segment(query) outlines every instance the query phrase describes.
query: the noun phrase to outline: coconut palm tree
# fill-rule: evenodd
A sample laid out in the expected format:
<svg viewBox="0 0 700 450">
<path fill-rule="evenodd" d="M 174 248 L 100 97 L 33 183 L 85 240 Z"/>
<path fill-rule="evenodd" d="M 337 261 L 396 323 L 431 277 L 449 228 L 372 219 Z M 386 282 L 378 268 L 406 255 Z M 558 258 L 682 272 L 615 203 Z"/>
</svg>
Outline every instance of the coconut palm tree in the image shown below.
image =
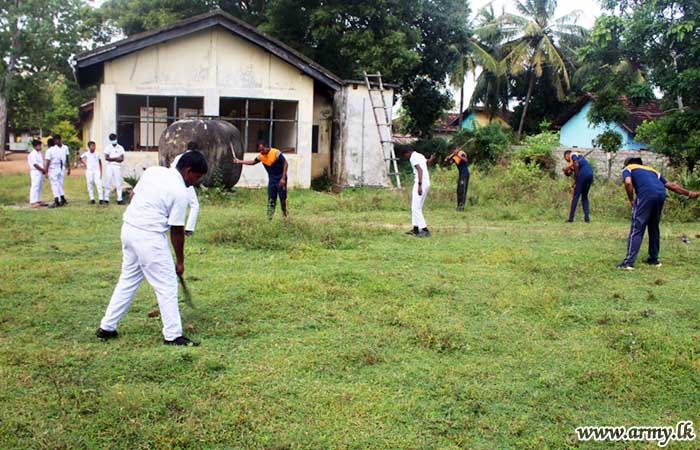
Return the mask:
<svg viewBox="0 0 700 450">
<path fill-rule="evenodd" d="M 519 14 L 506 13 L 500 16 L 498 20 L 502 27 L 504 36 L 513 36 L 504 43 L 510 74 L 516 76 L 526 72 L 528 88 L 518 129 L 518 138 L 522 133 L 529 104 L 532 96 L 536 78 L 540 78 L 545 70 L 549 70 L 559 98 L 565 98 L 565 90 L 570 88 L 571 84 L 567 62 L 573 60 L 576 47 L 584 42 L 587 33 L 586 29 L 576 23 L 582 11 L 576 11 L 555 19 L 554 15 L 557 4 L 557 0 L 520 0 L 515 3 Z"/>
</svg>

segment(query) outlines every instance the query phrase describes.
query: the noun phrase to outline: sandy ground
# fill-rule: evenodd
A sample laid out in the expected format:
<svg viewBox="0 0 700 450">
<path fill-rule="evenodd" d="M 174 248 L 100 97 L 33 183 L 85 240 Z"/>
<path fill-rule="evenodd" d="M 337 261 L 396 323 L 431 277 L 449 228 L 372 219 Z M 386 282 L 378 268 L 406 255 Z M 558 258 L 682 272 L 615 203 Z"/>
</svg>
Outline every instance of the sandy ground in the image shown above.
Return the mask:
<svg viewBox="0 0 700 450">
<path fill-rule="evenodd" d="M 29 169 L 27 163 L 27 158 L 28 154 L 24 153 L 7 153 L 5 161 L 0 161 L 0 175 L 5 174 L 28 173 Z M 84 175 L 84 168 L 82 167 L 76 169 L 72 168 L 71 171 L 71 176 Z"/>
</svg>

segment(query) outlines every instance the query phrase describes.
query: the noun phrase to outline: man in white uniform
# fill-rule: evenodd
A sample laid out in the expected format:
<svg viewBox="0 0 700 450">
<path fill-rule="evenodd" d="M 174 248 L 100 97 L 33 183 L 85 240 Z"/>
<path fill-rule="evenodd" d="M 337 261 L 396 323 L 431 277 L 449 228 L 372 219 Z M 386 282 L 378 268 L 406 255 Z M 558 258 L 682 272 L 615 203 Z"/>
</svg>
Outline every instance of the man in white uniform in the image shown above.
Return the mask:
<svg viewBox="0 0 700 450">
<path fill-rule="evenodd" d="M 63 170 L 63 164 L 65 159 L 63 151 L 54 145 L 55 143 L 53 139 L 48 139 L 48 145 L 49 147 L 45 155 L 45 169 L 48 175 L 51 188 L 54 199 L 53 203 L 49 205 L 49 208 L 55 208 L 65 205 L 61 200 L 61 177 Z"/>
<path fill-rule="evenodd" d="M 412 192 L 412 203 L 411 207 L 413 229 L 405 233 L 417 237 L 429 237 L 430 235 L 422 210 L 425 200 L 430 188 L 430 177 L 428 169 L 428 164 L 432 164 L 435 160 L 436 156 L 434 153 L 427 161 L 423 155 L 406 146 L 402 150 L 404 158 L 408 158 L 414 173 L 414 184 Z"/>
<path fill-rule="evenodd" d="M 170 345 L 195 346 L 199 344 L 182 335 L 182 327 L 178 303 L 178 287 L 176 275 L 184 274 L 184 228 L 188 203 L 187 188 L 197 182 L 208 170 L 206 160 L 200 152 L 192 151 L 181 156 L 176 169 L 155 166 L 146 170 L 133 190 L 132 199 L 124 214 L 121 235 L 123 255 L 121 275 L 96 334 L 99 339 L 117 338 L 118 334 L 116 330 L 118 323 L 126 312 L 144 276 L 156 293 L 163 325 L 164 344 Z M 176 255 L 175 264 L 165 235 L 170 229 L 170 239 Z"/>
<path fill-rule="evenodd" d="M 35 208 L 46 205 L 41 202 L 41 193 L 43 185 L 43 179 L 47 172 L 45 168 L 43 156 L 41 152 L 41 148 L 42 144 L 40 140 L 33 140 L 32 143 L 33 149 L 28 156 L 28 163 L 30 170 L 30 178 L 31 182 L 30 195 L 30 207 Z"/>
<path fill-rule="evenodd" d="M 65 205 L 67 202 L 65 198 L 64 186 L 65 180 L 65 176 L 70 176 L 71 171 L 70 166 L 70 151 L 68 146 L 62 144 L 61 136 L 57 134 L 53 136 L 53 138 L 55 147 L 59 149 L 59 153 L 63 155 L 63 168 L 60 174 L 60 195 L 61 205 Z"/>
<path fill-rule="evenodd" d="M 124 160 L 125 149 L 118 143 L 116 134 L 113 133 L 109 135 L 110 144 L 104 149 L 104 153 L 107 167 L 105 185 L 104 200 L 105 204 L 109 204 L 110 193 L 113 187 L 116 189 L 117 203 L 121 205 L 124 204 L 122 197 L 122 178 L 121 167 Z"/>
<path fill-rule="evenodd" d="M 185 234 L 188 236 L 193 236 L 198 216 L 199 204 L 196 192 L 194 186 L 189 186 L 187 189 L 188 193 L 189 213 L 188 219 L 185 228 Z M 179 155 L 174 158 L 169 168 L 176 168 L 177 164 L 182 156 L 184 154 L 190 151 L 198 150 L 198 145 L 194 142 L 189 142 L 187 145 L 187 149 L 184 153 Z"/>
<path fill-rule="evenodd" d="M 88 192 L 91 204 L 95 204 L 94 186 L 96 185 L 100 204 L 104 203 L 103 191 L 101 178 L 102 174 L 102 164 L 100 156 L 96 151 L 96 145 L 94 141 L 90 141 L 88 144 L 88 151 L 82 154 L 79 159 L 84 161 L 86 168 L 86 174 L 85 172 Z"/>
</svg>

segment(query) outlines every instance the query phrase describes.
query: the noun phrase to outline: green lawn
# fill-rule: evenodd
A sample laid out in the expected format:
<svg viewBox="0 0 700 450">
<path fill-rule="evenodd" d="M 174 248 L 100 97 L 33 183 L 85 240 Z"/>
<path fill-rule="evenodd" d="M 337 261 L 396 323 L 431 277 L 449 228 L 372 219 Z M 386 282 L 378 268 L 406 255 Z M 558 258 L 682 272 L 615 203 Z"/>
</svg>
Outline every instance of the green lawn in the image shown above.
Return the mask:
<svg viewBox="0 0 700 450">
<path fill-rule="evenodd" d="M 613 269 L 624 255 L 628 223 L 620 217 L 597 220 L 595 203 L 592 224 L 565 224 L 566 192 L 553 193 L 550 207 L 529 212 L 528 205 L 490 206 L 473 179 L 474 203 L 465 214 L 454 213 L 452 175 L 437 176 L 425 210 L 434 237 L 421 240 L 402 235 L 410 223 L 408 196 L 389 191 L 361 190 L 332 194 L 293 190 L 290 195 L 291 222 L 265 220 L 265 192 L 240 189 L 228 199 L 204 199 L 197 234 L 186 242 L 186 273 L 197 309 L 181 305 L 186 332 L 203 343 L 200 348 L 163 347 L 159 320 L 146 317 L 157 302 L 150 287 L 145 282 L 119 328 L 121 338 L 107 343 L 93 336 L 119 274 L 121 207 L 98 208 L 87 204 L 83 178 L 69 177 L 69 206 L 58 210 L 30 210 L 13 205 L 27 202 L 29 176 L 1 175 L 0 184 L 0 338 L 0 449 L 51 448 L 79 449 L 382 448 L 552 449 L 575 448 L 658 448 L 654 443 L 577 443 L 574 427 L 584 425 L 672 425 L 681 420 L 697 420 L 700 401 L 700 309 L 696 267 L 700 257 L 700 224 L 663 222 L 662 269 L 642 267 L 630 273 Z M 688 444 L 672 443 L 669 448 L 698 448 L 700 441 Z M 624 193 L 605 201 L 624 204 Z M 691 237 L 689 246 L 676 238 L 683 233 Z"/>
</svg>

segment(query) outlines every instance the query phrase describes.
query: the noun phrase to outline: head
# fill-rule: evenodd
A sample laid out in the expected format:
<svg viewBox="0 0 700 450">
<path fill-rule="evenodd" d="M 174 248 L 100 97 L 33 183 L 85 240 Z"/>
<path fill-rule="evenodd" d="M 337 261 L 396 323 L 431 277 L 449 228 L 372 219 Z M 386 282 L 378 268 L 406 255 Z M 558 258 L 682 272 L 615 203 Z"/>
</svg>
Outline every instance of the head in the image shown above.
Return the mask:
<svg viewBox="0 0 700 450">
<path fill-rule="evenodd" d="M 89 141 L 88 144 L 88 148 L 91 153 L 94 153 L 96 148 L 96 145 L 94 141 Z"/>
<path fill-rule="evenodd" d="M 41 140 L 35 139 L 33 140 L 32 141 L 32 146 L 35 150 L 39 150 L 40 151 L 42 147 L 42 143 Z"/>
<path fill-rule="evenodd" d="M 186 150 L 188 151 L 192 151 L 199 150 L 197 143 L 191 141 L 187 143 Z"/>
<path fill-rule="evenodd" d="M 398 154 L 405 159 L 409 159 L 414 150 L 409 146 L 408 145 L 404 145 L 399 147 L 399 149 Z"/>
<path fill-rule="evenodd" d="M 116 146 L 118 142 L 117 141 L 117 135 L 113 133 L 112 132 L 109 136 L 109 140 L 112 145 L 115 146 Z"/>
<path fill-rule="evenodd" d="M 625 167 L 629 165 L 634 164 L 643 165 L 643 162 L 641 158 L 639 157 L 630 157 L 625 159 L 624 164 Z"/>
<path fill-rule="evenodd" d="M 62 144 L 61 137 L 59 134 L 55 134 L 53 137 L 54 145 L 61 146 Z"/>
<path fill-rule="evenodd" d="M 257 148 L 258 152 L 264 155 L 268 153 L 270 149 L 266 140 L 259 140 L 257 144 Z"/>
<path fill-rule="evenodd" d="M 53 147 L 55 144 L 55 140 L 53 138 L 49 138 L 47 141 L 48 148 L 49 147 Z"/>
<path fill-rule="evenodd" d="M 202 176 L 206 174 L 208 170 L 208 164 L 203 154 L 195 150 L 184 153 L 178 162 L 176 168 L 182 176 L 186 185 L 188 187 L 196 184 Z"/>
<path fill-rule="evenodd" d="M 567 162 L 571 162 L 571 158 L 572 152 L 571 150 L 566 150 L 564 153 L 564 158 Z"/>
</svg>

